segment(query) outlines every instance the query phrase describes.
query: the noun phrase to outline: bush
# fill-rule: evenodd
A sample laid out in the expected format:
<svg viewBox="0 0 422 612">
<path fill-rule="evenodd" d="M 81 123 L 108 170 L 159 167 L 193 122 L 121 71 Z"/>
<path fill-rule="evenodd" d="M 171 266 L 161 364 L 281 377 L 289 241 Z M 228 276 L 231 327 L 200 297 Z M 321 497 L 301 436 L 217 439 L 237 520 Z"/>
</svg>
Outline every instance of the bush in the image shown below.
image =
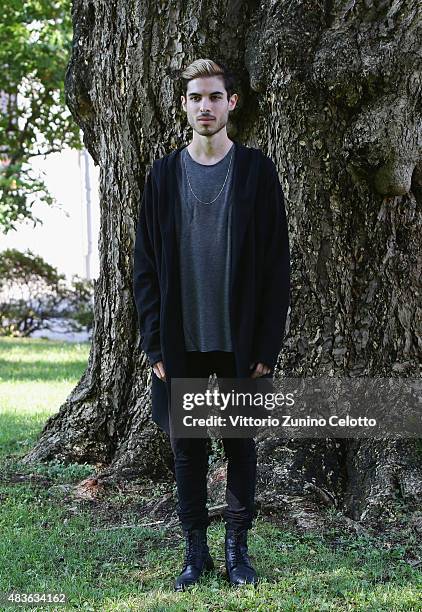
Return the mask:
<svg viewBox="0 0 422 612">
<path fill-rule="evenodd" d="M 27 337 L 37 330 L 46 329 L 63 332 L 74 331 L 91 331 L 93 324 L 93 304 L 94 282 L 74 275 L 69 287 L 64 275 L 58 273 L 55 268 L 28 250 L 23 253 L 15 249 L 7 249 L 1 253 L 0 266 L 0 335 Z M 59 328 L 55 327 L 59 323 Z"/>
</svg>

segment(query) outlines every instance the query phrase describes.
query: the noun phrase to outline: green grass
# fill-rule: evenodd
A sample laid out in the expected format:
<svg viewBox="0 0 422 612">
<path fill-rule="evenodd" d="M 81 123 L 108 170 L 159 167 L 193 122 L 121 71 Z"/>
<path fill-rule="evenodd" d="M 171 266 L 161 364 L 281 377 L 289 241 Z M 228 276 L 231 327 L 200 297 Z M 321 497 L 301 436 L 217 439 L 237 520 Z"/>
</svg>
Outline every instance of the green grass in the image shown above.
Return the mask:
<svg viewBox="0 0 422 612">
<path fill-rule="evenodd" d="M 181 567 L 184 545 L 178 528 L 156 529 L 141 526 L 137 510 L 120 494 L 106 500 L 122 510 L 117 518 L 100 503 L 76 500 L 71 496 L 71 486 L 94 471 L 92 466 L 51 464 L 27 466 L 18 461 L 33 444 L 46 419 L 57 410 L 78 380 L 86 366 L 89 347 L 85 344 L 70 344 L 41 340 L 19 340 L 1 339 L 0 348 L 0 591 L 66 593 L 68 603 L 63 607 L 4 608 L 0 603 L 0 609 L 75 610 L 115 611 L 120 610 L 174 611 L 195 610 L 330 611 L 421 611 L 421 565 L 411 566 L 409 551 L 421 553 L 417 534 L 406 525 L 401 532 L 357 537 L 333 527 L 321 533 L 304 533 L 287 526 L 279 526 L 259 515 L 250 534 L 250 554 L 262 581 L 258 588 L 248 587 L 236 590 L 229 587 L 224 576 L 224 528 L 221 522 L 213 523 L 209 530 L 209 544 L 217 569 L 187 593 L 173 593 L 171 584 Z M 154 494 L 161 495 L 158 487 Z"/>
</svg>

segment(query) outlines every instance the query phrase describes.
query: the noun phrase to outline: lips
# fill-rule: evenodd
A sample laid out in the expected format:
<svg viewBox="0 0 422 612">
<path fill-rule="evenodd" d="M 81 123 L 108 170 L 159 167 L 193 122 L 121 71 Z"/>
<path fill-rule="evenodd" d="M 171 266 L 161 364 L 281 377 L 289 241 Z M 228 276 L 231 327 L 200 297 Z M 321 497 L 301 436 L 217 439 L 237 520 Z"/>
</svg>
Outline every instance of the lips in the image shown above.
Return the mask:
<svg viewBox="0 0 422 612">
<path fill-rule="evenodd" d="M 214 120 L 213 118 L 207 117 L 201 117 L 203 118 L 199 118 L 198 120 L 204 122 L 208 122 Z"/>
</svg>

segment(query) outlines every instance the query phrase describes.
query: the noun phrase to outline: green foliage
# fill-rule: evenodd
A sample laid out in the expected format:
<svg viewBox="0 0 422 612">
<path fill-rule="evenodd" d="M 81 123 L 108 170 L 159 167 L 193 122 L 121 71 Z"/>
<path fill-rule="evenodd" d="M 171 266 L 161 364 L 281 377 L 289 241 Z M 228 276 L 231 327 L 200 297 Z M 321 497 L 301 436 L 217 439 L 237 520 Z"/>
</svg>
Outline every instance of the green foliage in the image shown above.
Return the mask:
<svg viewBox="0 0 422 612">
<path fill-rule="evenodd" d="M 74 331 L 91 330 L 93 323 L 92 298 L 93 282 L 73 275 L 71 286 L 68 286 L 64 275 L 58 273 L 55 268 L 28 250 L 24 253 L 14 249 L 7 249 L 1 253 L 0 266 L 0 335 L 27 337 L 37 330 L 44 329 L 54 329 L 53 319 L 62 323 L 59 331 Z"/>
<path fill-rule="evenodd" d="M 94 287 L 94 285 L 92 281 L 74 275 L 72 279 L 72 290 L 68 297 L 72 319 L 68 322 L 73 326 L 73 330 L 76 331 L 83 329 L 90 331 L 93 326 L 93 315 L 92 302 Z"/>
<path fill-rule="evenodd" d="M 58 482 L 76 482 L 85 478 L 92 474 L 94 470 L 94 466 L 87 464 L 65 464 L 55 459 L 44 464 L 37 464 L 32 470 L 32 472 Z"/>
<path fill-rule="evenodd" d="M 72 35 L 71 12 L 71 0 L 10 0 L 2 5 L 2 14 L 0 22 L 0 228 L 5 232 L 16 228 L 16 223 L 26 218 L 37 223 L 41 220 L 33 216 L 31 208 L 37 200 L 50 205 L 55 201 L 48 192 L 42 176 L 36 176 L 29 163 L 31 157 L 60 151 L 66 146 L 81 148 L 80 132 L 65 104 L 64 79 L 66 68 L 70 58 Z"/>
</svg>

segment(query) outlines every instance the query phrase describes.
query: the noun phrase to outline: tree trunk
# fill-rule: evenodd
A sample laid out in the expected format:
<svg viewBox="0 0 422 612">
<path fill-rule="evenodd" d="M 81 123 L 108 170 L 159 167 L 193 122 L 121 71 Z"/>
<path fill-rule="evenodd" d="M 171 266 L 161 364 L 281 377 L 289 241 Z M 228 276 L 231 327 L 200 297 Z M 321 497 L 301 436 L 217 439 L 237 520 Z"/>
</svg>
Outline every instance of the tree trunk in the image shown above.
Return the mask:
<svg viewBox="0 0 422 612">
<path fill-rule="evenodd" d="M 107 466 L 107 477 L 142 475 L 171 480 L 172 457 L 167 437 L 150 421 L 150 370 L 145 355 L 136 351 L 139 338 L 131 285 L 133 240 L 145 174 L 153 160 L 190 140 L 173 73 L 197 57 L 211 57 L 227 62 L 239 76 L 240 103 L 232 117 L 229 134 L 247 145 L 259 147 L 276 162 L 283 185 L 288 213 L 292 258 L 292 305 L 284 344 L 276 372 L 285 376 L 417 376 L 422 339 L 420 302 L 422 173 L 421 84 L 421 14 L 416 1 L 380 2 L 255 2 L 251 0 L 220 2 L 163 2 L 74 0 L 73 12 L 74 30 L 73 52 L 66 77 L 67 100 L 72 113 L 84 133 L 84 142 L 100 169 L 101 208 L 100 275 L 95 284 L 95 324 L 88 366 L 81 380 L 56 415 L 50 418 L 27 461 L 58 459 L 65 462 L 87 462 Z M 263 508 L 277 507 L 314 510 L 331 504 L 355 520 L 377 518 L 391 511 L 398 495 L 410 507 L 422 497 L 422 455 L 417 440 L 300 440 L 260 442 L 257 502 Z M 223 496 L 222 463 L 214 463 L 210 481 L 217 501 Z"/>
</svg>

